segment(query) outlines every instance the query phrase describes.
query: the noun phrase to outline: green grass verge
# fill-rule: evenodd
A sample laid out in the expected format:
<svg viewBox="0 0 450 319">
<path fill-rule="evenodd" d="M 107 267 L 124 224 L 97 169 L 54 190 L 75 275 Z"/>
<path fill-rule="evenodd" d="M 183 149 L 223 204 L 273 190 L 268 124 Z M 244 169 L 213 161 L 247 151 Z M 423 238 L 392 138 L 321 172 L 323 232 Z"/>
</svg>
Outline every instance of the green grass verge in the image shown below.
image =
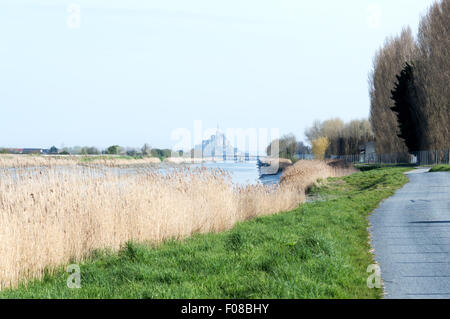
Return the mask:
<svg viewBox="0 0 450 319">
<path fill-rule="evenodd" d="M 437 165 L 432 167 L 429 172 L 450 172 L 450 165 L 443 164 L 441 165 Z"/>
<path fill-rule="evenodd" d="M 415 164 L 408 164 L 405 163 L 401 164 L 355 164 L 355 167 L 359 169 L 361 171 L 367 171 L 375 169 L 383 168 L 396 167 L 407 167 L 412 168 L 418 166 Z"/>
<path fill-rule="evenodd" d="M 63 267 L 39 280 L 13 290 L 6 290 L 0 293 L 0 298 L 381 298 L 381 289 L 369 289 L 365 283 L 369 274 L 365 271 L 373 261 L 368 240 L 368 214 L 384 199 L 390 196 L 408 180 L 403 173 L 408 168 L 381 168 L 342 178 L 332 178 L 311 189 L 321 200 L 304 204 L 292 211 L 239 223 L 230 231 L 218 234 L 196 235 L 183 241 L 170 241 L 156 247 L 128 242 L 119 253 L 105 252 L 96 252 L 81 265 L 81 289 L 68 289 L 66 283 L 68 276 Z"/>
</svg>

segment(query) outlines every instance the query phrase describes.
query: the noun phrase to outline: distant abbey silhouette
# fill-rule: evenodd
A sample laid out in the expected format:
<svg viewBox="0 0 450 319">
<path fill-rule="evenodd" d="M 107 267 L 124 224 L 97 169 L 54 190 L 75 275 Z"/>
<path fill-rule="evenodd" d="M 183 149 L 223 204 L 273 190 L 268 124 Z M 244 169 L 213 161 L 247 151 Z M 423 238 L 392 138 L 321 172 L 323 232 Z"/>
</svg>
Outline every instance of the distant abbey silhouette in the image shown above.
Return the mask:
<svg viewBox="0 0 450 319">
<path fill-rule="evenodd" d="M 216 133 L 206 140 L 203 140 L 201 145 L 195 145 L 195 150 L 197 155 L 201 150 L 202 157 L 208 157 L 208 158 L 228 160 L 234 159 L 235 161 L 243 159 L 248 162 L 250 159 L 249 153 L 245 153 L 234 147 L 226 137 L 220 130 L 217 126 Z M 258 159 L 255 156 L 254 159 Z"/>
</svg>

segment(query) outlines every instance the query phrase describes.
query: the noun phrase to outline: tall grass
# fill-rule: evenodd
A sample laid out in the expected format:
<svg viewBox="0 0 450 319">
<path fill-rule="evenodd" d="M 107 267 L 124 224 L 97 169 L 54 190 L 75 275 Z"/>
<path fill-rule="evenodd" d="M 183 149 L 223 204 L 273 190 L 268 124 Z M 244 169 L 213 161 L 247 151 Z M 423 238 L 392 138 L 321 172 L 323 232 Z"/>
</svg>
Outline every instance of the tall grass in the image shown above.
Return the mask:
<svg viewBox="0 0 450 319">
<path fill-rule="evenodd" d="M 319 161 L 299 161 L 288 170 L 279 187 L 269 187 L 258 185 L 239 187 L 232 185 L 230 176 L 219 170 L 192 169 L 176 170 L 164 175 L 156 171 L 143 171 L 138 174 L 117 175 L 110 171 L 73 165 L 61 170 L 52 166 L 38 170 L 0 170 L 0 288 L 16 286 L 19 282 L 41 277 L 45 270 L 73 260 L 83 260 L 92 250 L 107 248 L 116 250 L 129 240 L 145 242 L 158 243 L 170 238 L 183 238 L 195 233 L 218 232 L 229 229 L 238 221 L 291 209 L 304 201 L 306 188 L 317 179 L 348 174 L 352 170 L 336 168 Z"/>
<path fill-rule="evenodd" d="M 0 155 L 0 168 L 14 168 L 37 167 L 73 166 L 71 165 L 89 166 L 98 165 L 112 167 L 135 166 L 153 164 L 157 164 L 161 162 L 160 158 L 150 157 L 135 158 L 130 156 L 110 155 L 105 156 L 101 155 L 86 155 L 82 156 L 66 155 L 51 155 L 47 156 L 33 155 L 15 155 L 12 154 L 8 155 Z"/>
<path fill-rule="evenodd" d="M 328 160 L 324 161 L 318 160 L 302 160 L 297 162 L 293 165 L 286 168 L 283 173 L 281 180 L 281 184 L 291 184 L 301 188 L 309 187 L 312 184 L 319 179 L 330 177 L 338 177 L 352 174 L 358 171 L 354 166 L 343 161 L 337 160 Z"/>
<path fill-rule="evenodd" d="M 77 158 L 74 156 L 50 156 L 28 155 L 14 155 L 0 155 L 0 169 L 8 168 L 12 168 L 37 167 L 48 167 L 68 165 L 75 165 L 77 162 Z"/>
</svg>

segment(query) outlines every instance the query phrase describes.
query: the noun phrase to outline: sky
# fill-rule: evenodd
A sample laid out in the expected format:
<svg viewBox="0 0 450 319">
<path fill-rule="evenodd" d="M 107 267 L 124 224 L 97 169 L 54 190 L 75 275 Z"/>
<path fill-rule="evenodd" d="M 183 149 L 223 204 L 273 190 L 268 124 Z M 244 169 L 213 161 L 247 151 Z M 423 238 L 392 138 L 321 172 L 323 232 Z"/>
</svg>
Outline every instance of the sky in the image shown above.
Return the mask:
<svg viewBox="0 0 450 319">
<path fill-rule="evenodd" d="M 375 52 L 383 43 L 386 37 L 399 33 L 404 25 L 410 25 L 415 33 L 420 18 L 433 0 L 346 0 L 342 1 L 256 0 L 121 0 L 81 0 L 75 1 L 53 0 L 1 0 L 0 8 L 0 147 L 38 147 L 88 145 L 104 147 L 114 144 L 139 147 L 146 143 L 154 147 L 171 147 L 178 142 L 173 137 L 174 130 L 181 128 L 194 131 L 194 121 L 201 121 L 203 129 L 219 127 L 224 131 L 228 128 L 277 128 L 280 134 L 293 133 L 300 139 L 304 139 L 304 130 L 315 121 L 335 117 L 347 120 L 369 117 L 369 103 L 367 79 Z"/>
</svg>

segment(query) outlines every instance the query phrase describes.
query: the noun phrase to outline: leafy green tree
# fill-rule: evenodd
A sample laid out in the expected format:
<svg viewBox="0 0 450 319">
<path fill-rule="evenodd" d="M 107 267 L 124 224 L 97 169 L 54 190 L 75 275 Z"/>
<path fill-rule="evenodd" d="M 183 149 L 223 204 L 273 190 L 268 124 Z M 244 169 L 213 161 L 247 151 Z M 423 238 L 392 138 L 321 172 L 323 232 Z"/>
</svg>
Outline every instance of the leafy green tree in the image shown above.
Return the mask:
<svg viewBox="0 0 450 319">
<path fill-rule="evenodd" d="M 58 154 L 58 149 L 54 146 L 53 146 L 49 149 L 49 153 L 52 154 Z"/>
<path fill-rule="evenodd" d="M 91 155 L 98 155 L 100 153 L 99 150 L 95 147 L 88 147 L 87 149 L 87 153 Z"/>
<path fill-rule="evenodd" d="M 393 90 L 391 91 L 392 95 L 391 97 L 394 102 L 394 106 L 390 108 L 396 114 L 399 130 L 398 137 L 404 141 L 409 151 L 411 152 L 420 150 L 420 141 L 421 137 L 420 130 L 420 122 L 419 117 L 416 111 L 418 102 L 417 93 L 414 80 L 414 70 L 412 65 L 406 63 L 400 74 L 396 76 L 397 80 Z"/>
<path fill-rule="evenodd" d="M 157 157 L 161 159 L 162 160 L 171 156 L 172 152 L 170 149 L 152 149 L 151 152 L 151 156 L 153 157 Z"/>
<path fill-rule="evenodd" d="M 120 146 L 118 145 L 113 145 L 109 147 L 108 147 L 106 151 L 106 154 L 113 155 L 118 155 L 120 152 Z"/>
<path fill-rule="evenodd" d="M 85 155 L 95 155 L 99 154 L 99 150 L 95 147 L 90 147 L 84 146 L 86 147 L 82 147 L 80 151 L 80 154 Z"/>
</svg>

